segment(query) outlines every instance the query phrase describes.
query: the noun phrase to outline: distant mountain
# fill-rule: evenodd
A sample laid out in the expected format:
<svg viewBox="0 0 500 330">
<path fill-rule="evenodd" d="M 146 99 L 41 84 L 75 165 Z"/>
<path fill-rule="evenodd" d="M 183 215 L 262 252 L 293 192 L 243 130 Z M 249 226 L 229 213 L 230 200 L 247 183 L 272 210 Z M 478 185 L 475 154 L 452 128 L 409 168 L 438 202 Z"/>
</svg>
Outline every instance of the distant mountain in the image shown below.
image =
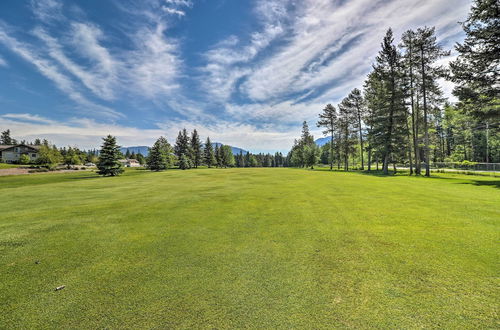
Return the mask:
<svg viewBox="0 0 500 330">
<path fill-rule="evenodd" d="M 246 154 L 247 152 L 246 150 L 236 147 L 230 146 L 232 150 L 233 155 L 236 155 L 242 152 L 242 154 Z M 212 143 L 212 145 L 215 149 L 216 144 L 217 145 L 220 147 L 222 144 L 218 142 Z"/>
<path fill-rule="evenodd" d="M 147 156 L 149 152 L 149 147 L 147 146 L 131 146 L 129 147 L 121 147 L 120 150 L 124 155 L 127 151 L 127 149 L 130 153 L 134 153 L 136 154 L 140 153 L 144 156 Z M 234 155 L 241 153 L 240 152 L 240 151 L 244 154 L 248 153 L 247 152 L 246 150 L 236 147 L 231 146 L 232 151 Z M 223 144 L 216 142 L 211 144 L 213 145 L 214 149 L 217 144 L 219 146 Z"/>
<path fill-rule="evenodd" d="M 328 141 L 329 143 L 331 138 L 329 137 L 321 137 L 323 138 L 319 138 L 315 140 L 315 143 L 319 146 L 321 147 L 322 146 L 328 143 Z"/>
<path fill-rule="evenodd" d="M 144 156 L 147 156 L 149 152 L 149 147 L 147 146 L 133 146 L 129 147 L 121 147 L 120 150 L 124 155 L 127 151 L 127 149 L 130 153 L 134 153 L 136 154 L 140 153 Z"/>
</svg>

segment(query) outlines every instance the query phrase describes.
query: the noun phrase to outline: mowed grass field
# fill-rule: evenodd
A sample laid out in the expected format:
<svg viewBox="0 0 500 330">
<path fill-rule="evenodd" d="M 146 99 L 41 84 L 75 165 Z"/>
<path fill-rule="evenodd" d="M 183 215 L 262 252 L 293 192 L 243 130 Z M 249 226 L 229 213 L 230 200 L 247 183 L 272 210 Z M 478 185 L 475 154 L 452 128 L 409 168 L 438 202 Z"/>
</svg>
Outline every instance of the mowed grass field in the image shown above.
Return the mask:
<svg viewBox="0 0 500 330">
<path fill-rule="evenodd" d="M 204 169 L 153 173 L 143 170 L 129 170 L 121 177 L 101 178 L 88 172 L 0 177 L 0 328 L 333 328 L 499 328 L 500 264 L 500 178 L 437 174 L 432 179 L 402 176 L 386 177 L 365 174 L 278 168 L 263 169 Z M 64 290 L 53 291 L 63 284 Z"/>
</svg>

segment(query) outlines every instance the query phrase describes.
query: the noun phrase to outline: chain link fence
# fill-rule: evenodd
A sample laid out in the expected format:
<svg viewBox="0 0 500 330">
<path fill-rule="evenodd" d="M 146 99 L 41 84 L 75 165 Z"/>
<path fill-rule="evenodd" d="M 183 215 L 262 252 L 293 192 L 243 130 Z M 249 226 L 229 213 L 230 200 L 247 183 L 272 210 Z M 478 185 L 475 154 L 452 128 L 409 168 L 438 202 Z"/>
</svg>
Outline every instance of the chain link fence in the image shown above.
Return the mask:
<svg viewBox="0 0 500 330">
<path fill-rule="evenodd" d="M 500 172 L 500 163 L 485 163 L 463 162 L 436 162 L 431 164 L 431 169 L 454 169 L 461 170 L 482 171 L 489 171 Z M 422 164 L 422 168 L 425 168 L 425 164 Z"/>
</svg>

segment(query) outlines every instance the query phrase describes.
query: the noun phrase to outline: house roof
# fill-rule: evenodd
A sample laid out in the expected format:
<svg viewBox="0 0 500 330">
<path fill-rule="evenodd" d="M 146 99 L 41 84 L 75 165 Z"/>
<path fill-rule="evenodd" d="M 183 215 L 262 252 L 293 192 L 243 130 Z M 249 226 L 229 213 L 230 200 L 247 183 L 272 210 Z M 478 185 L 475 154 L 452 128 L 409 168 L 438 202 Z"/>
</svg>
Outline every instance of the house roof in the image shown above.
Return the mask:
<svg viewBox="0 0 500 330">
<path fill-rule="evenodd" d="M 36 151 L 38 151 L 39 150 L 41 146 L 30 145 L 22 144 L 17 144 L 15 145 L 0 145 L 0 151 L 3 151 L 12 148 L 22 146 L 30 148 Z"/>
</svg>

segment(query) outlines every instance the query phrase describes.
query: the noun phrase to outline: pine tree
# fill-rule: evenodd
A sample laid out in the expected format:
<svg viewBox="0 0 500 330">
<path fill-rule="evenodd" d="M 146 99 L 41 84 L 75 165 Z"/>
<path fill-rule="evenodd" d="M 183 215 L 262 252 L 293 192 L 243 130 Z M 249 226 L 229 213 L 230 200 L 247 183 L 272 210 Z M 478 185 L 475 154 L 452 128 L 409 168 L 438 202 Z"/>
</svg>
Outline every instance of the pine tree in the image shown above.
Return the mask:
<svg viewBox="0 0 500 330">
<path fill-rule="evenodd" d="M 369 75 L 365 85 L 365 93 L 370 114 L 370 144 L 380 157 L 383 162 L 383 170 L 384 174 L 388 174 L 388 170 L 389 162 L 393 160 L 393 152 L 401 142 L 404 131 L 406 117 L 405 114 L 405 104 L 404 95 L 400 84 L 402 77 L 400 55 L 393 43 L 393 34 L 390 28 L 384 38 L 382 44 L 382 49 L 376 58 L 376 62 L 374 66 L 374 71 Z"/>
<path fill-rule="evenodd" d="M 219 149 L 220 157 L 220 165 L 225 168 L 227 167 L 231 167 L 235 165 L 235 161 L 234 156 L 232 152 L 232 148 L 230 146 L 226 145 L 222 145 Z"/>
<path fill-rule="evenodd" d="M 437 79 L 444 76 L 444 70 L 440 67 L 434 67 L 433 64 L 442 57 L 450 54 L 444 50 L 436 43 L 435 28 L 428 28 L 426 27 L 417 29 L 417 47 L 418 51 L 421 81 L 420 87 L 423 101 L 423 107 L 424 143 L 425 161 L 426 167 L 425 172 L 425 176 L 430 176 L 430 155 L 429 124 L 429 104 L 433 103 L 436 105 L 442 102 L 442 93 L 437 83 Z"/>
<path fill-rule="evenodd" d="M 405 77 L 407 81 L 405 86 L 407 91 L 406 94 L 410 99 L 411 125 L 411 129 L 412 141 L 415 165 L 415 174 L 420 175 L 421 171 L 421 167 L 419 143 L 419 119 L 418 108 L 415 102 L 415 90 L 417 79 L 418 79 L 416 74 L 417 70 L 418 61 L 416 39 L 415 32 L 412 30 L 408 30 L 403 35 L 400 47 L 406 50 L 405 51 L 402 60 L 402 64 L 405 70 Z M 410 163 L 410 175 L 412 174 L 413 170 L 412 166 L 411 153 L 409 157 Z"/>
<path fill-rule="evenodd" d="M 183 170 L 191 168 L 192 164 L 191 165 L 191 161 L 187 155 L 183 154 L 182 154 L 179 160 L 179 168 Z"/>
<path fill-rule="evenodd" d="M 359 89 L 355 88 L 350 93 L 342 102 L 343 106 L 346 108 L 349 115 L 349 120 L 352 124 L 352 127 L 358 131 L 359 142 L 360 146 L 360 153 L 361 165 L 363 171 L 364 169 L 364 160 L 363 153 L 364 149 L 363 130 L 362 123 L 363 119 L 366 115 L 366 111 L 364 106 L 364 102 L 363 98 Z"/>
<path fill-rule="evenodd" d="M 333 164 L 334 142 L 333 144 L 335 130 L 337 126 L 337 114 L 336 110 L 334 106 L 329 103 L 323 110 L 323 112 L 319 115 L 320 119 L 317 124 L 318 127 L 323 127 L 326 129 L 322 132 L 325 136 L 329 134 L 330 136 L 329 150 L 330 170 L 334 169 L 333 168 Z"/>
<path fill-rule="evenodd" d="M 314 141 L 314 137 L 310 134 L 308 125 L 306 121 L 304 121 L 302 127 L 302 131 L 300 140 L 295 140 L 290 155 L 290 160 L 293 165 L 301 167 L 308 166 L 314 166 L 318 159 L 319 153 L 319 149 L 314 148 L 316 145 Z"/>
<path fill-rule="evenodd" d="M 184 128 L 183 130 L 179 132 L 174 148 L 174 152 L 176 156 L 180 159 L 182 155 L 187 155 L 185 156 L 191 159 L 191 153 L 190 140 L 186 129 Z"/>
<path fill-rule="evenodd" d="M 215 146 L 214 155 L 215 159 L 215 163 L 216 167 L 221 167 L 221 157 L 220 148 L 218 143 L 216 143 Z"/>
<path fill-rule="evenodd" d="M 462 104 L 461 109 L 466 112 L 486 123 L 494 119 L 500 118 L 500 73 L 499 69 L 500 65 L 500 2 L 496 0 L 474 0 L 473 4 L 467 19 L 462 25 L 466 37 L 463 43 L 458 43 L 455 48 L 459 52 L 457 59 L 449 64 L 452 74 L 451 79 L 456 84 L 454 92 Z"/>
<path fill-rule="evenodd" d="M 144 156 L 139 152 L 140 153 L 136 154 L 136 158 L 140 165 L 144 165 L 146 162 L 146 160 Z"/>
<path fill-rule="evenodd" d="M 190 146 L 192 159 L 193 166 L 196 168 L 200 165 L 201 165 L 203 156 L 202 151 L 202 146 L 198 133 L 196 129 L 195 128 L 191 136 Z"/>
<path fill-rule="evenodd" d="M 172 148 L 168 142 L 164 137 L 160 137 L 154 144 L 150 150 L 146 162 L 149 169 L 153 171 L 161 171 L 167 169 L 170 165 L 170 153 L 172 152 Z"/>
<path fill-rule="evenodd" d="M 120 151 L 120 147 L 116 145 L 116 138 L 110 135 L 103 139 L 103 144 L 99 153 L 99 160 L 97 164 L 98 171 L 97 173 L 104 176 L 116 176 L 122 173 L 123 169 L 122 165 L 119 160 L 122 155 Z"/>
<path fill-rule="evenodd" d="M 2 132 L 0 138 L 0 144 L 6 145 L 10 145 L 14 144 L 10 134 L 10 129 L 6 129 L 8 130 Z"/>
<path fill-rule="evenodd" d="M 208 136 L 204 147 L 204 163 L 210 168 L 215 165 L 216 165 L 216 161 L 213 147 L 209 137 Z"/>
<path fill-rule="evenodd" d="M 353 124 L 355 120 L 354 113 L 355 110 L 353 105 L 350 100 L 346 96 L 338 106 L 339 110 L 338 127 L 339 125 L 340 138 L 338 142 L 340 143 L 343 157 L 344 161 L 344 170 L 347 171 L 349 170 L 349 157 L 353 150 L 354 141 L 353 136 L 354 130 L 354 126 Z"/>
</svg>

